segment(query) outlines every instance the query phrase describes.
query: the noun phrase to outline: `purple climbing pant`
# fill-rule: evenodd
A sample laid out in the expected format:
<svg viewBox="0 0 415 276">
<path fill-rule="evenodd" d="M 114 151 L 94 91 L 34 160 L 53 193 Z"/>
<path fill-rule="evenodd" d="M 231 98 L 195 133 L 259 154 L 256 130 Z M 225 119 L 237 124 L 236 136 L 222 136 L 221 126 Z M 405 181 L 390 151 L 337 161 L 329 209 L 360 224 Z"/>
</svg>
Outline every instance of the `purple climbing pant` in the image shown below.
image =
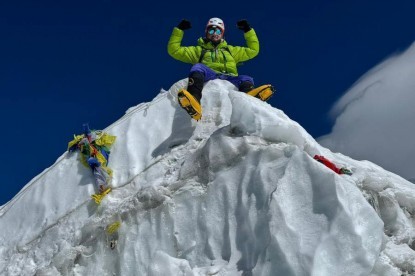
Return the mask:
<svg viewBox="0 0 415 276">
<path fill-rule="evenodd" d="M 221 79 L 226 80 L 230 82 L 236 86 L 238 89 L 242 82 L 249 82 L 253 84 L 251 85 L 254 85 L 254 81 L 252 77 L 245 75 L 232 76 L 215 72 L 207 66 L 201 63 L 196 63 L 198 64 L 193 65 L 190 71 L 190 73 L 197 72 L 199 72 L 203 74 L 205 78 L 204 82 L 205 82 L 216 79 Z"/>
</svg>

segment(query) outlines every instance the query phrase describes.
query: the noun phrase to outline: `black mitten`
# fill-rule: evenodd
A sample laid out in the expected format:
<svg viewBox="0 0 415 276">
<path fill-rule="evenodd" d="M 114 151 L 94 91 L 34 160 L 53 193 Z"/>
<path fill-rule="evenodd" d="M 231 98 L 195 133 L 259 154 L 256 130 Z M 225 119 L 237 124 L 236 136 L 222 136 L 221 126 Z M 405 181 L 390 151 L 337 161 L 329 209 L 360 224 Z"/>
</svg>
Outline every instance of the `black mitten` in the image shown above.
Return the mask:
<svg viewBox="0 0 415 276">
<path fill-rule="evenodd" d="M 177 25 L 177 29 L 178 28 L 184 31 L 185 30 L 189 29 L 191 28 L 191 24 L 190 21 L 189 21 L 185 19 L 184 19 Z"/>
<path fill-rule="evenodd" d="M 248 22 L 246 22 L 248 21 L 244 19 L 242 20 L 241 20 L 237 22 L 237 26 L 239 29 L 244 31 L 245 33 L 251 30 L 251 28 Z"/>
</svg>

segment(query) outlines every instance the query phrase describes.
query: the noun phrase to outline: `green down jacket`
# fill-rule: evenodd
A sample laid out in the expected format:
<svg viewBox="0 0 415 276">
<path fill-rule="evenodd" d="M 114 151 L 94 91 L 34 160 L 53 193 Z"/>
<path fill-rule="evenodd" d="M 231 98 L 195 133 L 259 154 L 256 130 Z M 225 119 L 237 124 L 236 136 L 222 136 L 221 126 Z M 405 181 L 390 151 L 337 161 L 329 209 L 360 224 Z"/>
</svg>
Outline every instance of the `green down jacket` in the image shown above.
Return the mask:
<svg viewBox="0 0 415 276">
<path fill-rule="evenodd" d="M 255 57 L 259 52 L 259 42 L 254 29 L 252 29 L 244 34 L 247 45 L 247 47 L 235 46 L 228 45 L 226 41 L 224 40 L 215 47 L 211 42 L 201 38 L 198 39 L 198 45 L 185 47 L 181 45 L 183 37 L 184 31 L 175 27 L 168 43 L 168 53 L 174 58 L 183 62 L 194 64 L 199 63 L 199 59 L 202 53 L 202 49 L 206 49 L 206 51 L 201 62 L 218 73 L 227 74 L 237 76 L 238 74 L 237 67 L 238 63 L 246 61 Z"/>
</svg>

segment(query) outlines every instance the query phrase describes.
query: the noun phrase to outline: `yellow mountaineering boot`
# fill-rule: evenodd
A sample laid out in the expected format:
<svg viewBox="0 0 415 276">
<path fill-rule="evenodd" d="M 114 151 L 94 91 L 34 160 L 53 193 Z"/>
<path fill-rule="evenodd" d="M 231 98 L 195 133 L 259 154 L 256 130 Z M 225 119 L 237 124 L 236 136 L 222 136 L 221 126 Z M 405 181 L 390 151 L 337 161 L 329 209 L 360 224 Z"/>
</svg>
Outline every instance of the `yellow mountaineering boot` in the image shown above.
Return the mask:
<svg viewBox="0 0 415 276">
<path fill-rule="evenodd" d="M 200 104 L 197 99 L 186 90 L 185 89 L 181 89 L 178 93 L 178 101 L 181 107 L 186 110 L 186 111 L 191 117 L 197 121 L 201 119 L 202 113 L 202 109 Z"/>
<path fill-rule="evenodd" d="M 268 85 L 263 85 L 256 88 L 246 93 L 252 96 L 256 97 L 262 100 L 262 101 L 266 101 L 272 96 L 275 91 L 274 87 L 272 85 L 266 84 Z"/>
</svg>

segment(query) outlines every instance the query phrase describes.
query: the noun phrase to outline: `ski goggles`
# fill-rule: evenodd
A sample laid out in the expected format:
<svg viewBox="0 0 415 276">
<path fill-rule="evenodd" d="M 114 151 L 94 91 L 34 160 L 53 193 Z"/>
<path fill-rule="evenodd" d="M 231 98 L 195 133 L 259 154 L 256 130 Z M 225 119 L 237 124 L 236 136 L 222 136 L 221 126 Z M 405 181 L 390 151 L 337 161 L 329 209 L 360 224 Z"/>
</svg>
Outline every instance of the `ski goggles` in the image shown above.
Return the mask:
<svg viewBox="0 0 415 276">
<path fill-rule="evenodd" d="M 220 35 L 222 34 L 222 30 L 218 28 L 212 28 L 208 30 L 208 34 L 213 35 L 213 34 Z"/>
</svg>

